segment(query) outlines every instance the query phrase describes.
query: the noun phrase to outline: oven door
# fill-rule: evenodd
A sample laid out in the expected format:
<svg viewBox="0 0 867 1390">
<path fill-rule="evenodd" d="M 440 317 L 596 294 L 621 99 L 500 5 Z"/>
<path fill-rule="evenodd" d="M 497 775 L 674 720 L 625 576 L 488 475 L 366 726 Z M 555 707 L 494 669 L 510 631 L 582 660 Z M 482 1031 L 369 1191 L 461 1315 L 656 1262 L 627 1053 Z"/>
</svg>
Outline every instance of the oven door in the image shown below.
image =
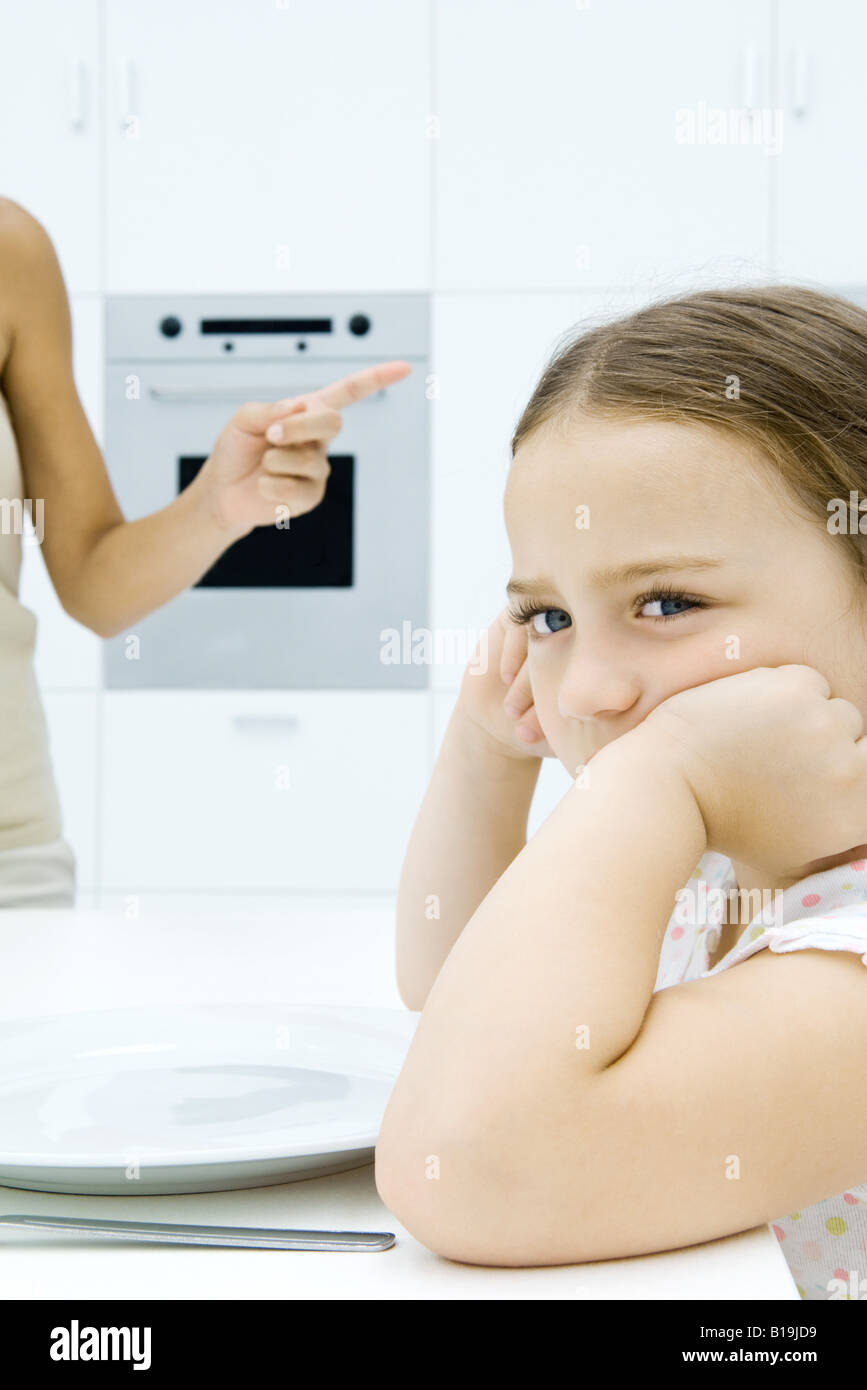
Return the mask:
<svg viewBox="0 0 867 1390">
<path fill-rule="evenodd" d="M 422 688 L 428 684 L 428 667 L 409 660 L 394 661 L 395 644 L 387 642 L 387 631 L 428 626 L 428 473 L 426 408 L 423 386 L 409 383 L 374 394 L 348 408 L 328 454 L 332 470 L 321 506 L 283 526 L 260 527 L 227 549 L 197 584 L 105 645 L 105 683 L 110 688 Z M 121 506 L 130 521 L 166 506 L 195 476 L 231 415 L 247 400 L 276 400 L 310 391 L 359 368 L 358 360 L 297 363 L 113 361 L 107 366 L 106 461 Z"/>
</svg>

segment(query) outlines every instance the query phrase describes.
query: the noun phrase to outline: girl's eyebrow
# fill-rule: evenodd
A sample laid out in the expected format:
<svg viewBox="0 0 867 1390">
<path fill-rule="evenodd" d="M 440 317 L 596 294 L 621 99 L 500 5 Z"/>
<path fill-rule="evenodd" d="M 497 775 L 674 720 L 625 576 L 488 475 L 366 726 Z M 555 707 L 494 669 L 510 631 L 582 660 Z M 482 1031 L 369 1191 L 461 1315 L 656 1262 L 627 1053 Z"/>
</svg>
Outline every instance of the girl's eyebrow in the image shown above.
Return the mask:
<svg viewBox="0 0 867 1390">
<path fill-rule="evenodd" d="M 611 587 L 619 583 L 626 583 L 673 571 L 690 570 L 704 570 L 721 566 L 725 563 L 725 556 L 667 555 L 648 560 L 632 562 L 621 566 L 600 567 L 592 571 L 589 577 L 591 586 L 599 588 Z M 543 593 L 556 592 L 556 586 L 544 576 L 533 579 L 510 579 L 506 587 L 507 594 L 533 595 Z"/>
</svg>

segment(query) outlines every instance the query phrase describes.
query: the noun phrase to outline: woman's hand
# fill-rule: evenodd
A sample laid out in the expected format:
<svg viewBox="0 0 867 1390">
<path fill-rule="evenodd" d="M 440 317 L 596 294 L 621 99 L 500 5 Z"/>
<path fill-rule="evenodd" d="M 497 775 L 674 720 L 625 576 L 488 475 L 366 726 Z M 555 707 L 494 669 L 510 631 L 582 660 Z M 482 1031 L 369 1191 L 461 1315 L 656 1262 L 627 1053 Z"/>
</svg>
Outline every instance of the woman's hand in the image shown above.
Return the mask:
<svg viewBox="0 0 867 1390">
<path fill-rule="evenodd" d="M 508 608 L 500 612 L 487 630 L 463 676 L 458 705 L 466 716 L 485 732 L 498 748 L 513 758 L 538 758 L 554 756 L 546 741 L 534 709 L 527 667 L 527 630 L 507 619 Z M 507 712 L 506 705 L 513 706 L 517 714 Z"/>
<path fill-rule="evenodd" d="M 867 843 L 867 739 L 862 737 L 864 722 L 858 708 L 843 698 L 831 698 L 827 679 L 807 665 L 789 664 L 774 668 L 759 667 L 684 690 L 660 703 L 625 739 L 637 739 L 674 759 L 693 792 L 706 826 L 708 848 L 779 877 L 798 877 L 803 866 Z"/>
<path fill-rule="evenodd" d="M 341 409 L 404 378 L 411 370 L 410 363 L 394 361 L 361 370 L 309 394 L 270 403 L 247 402 L 237 411 L 218 436 L 213 449 L 192 485 L 208 491 L 209 508 L 221 529 L 238 538 L 259 525 L 273 524 L 283 515 L 290 519 L 313 510 L 323 499 L 330 470 L 326 448 L 342 427 Z"/>
</svg>

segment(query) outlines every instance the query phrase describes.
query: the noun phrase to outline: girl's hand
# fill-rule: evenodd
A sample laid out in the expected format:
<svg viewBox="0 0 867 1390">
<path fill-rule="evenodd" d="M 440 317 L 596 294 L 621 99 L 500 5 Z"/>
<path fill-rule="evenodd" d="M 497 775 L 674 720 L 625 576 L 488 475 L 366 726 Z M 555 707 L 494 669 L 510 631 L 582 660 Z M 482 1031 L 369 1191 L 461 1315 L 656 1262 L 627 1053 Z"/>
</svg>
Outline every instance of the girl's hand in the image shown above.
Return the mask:
<svg viewBox="0 0 867 1390">
<path fill-rule="evenodd" d="M 463 676 L 458 705 L 466 716 L 491 739 L 500 751 L 517 758 L 538 758 L 554 756 L 545 739 L 535 712 L 527 667 L 527 628 L 517 626 L 506 617 L 508 609 L 503 609 L 487 630 Z M 508 703 L 516 705 L 518 717 L 509 714 L 504 706 Z"/>
<path fill-rule="evenodd" d="M 867 744 L 861 712 L 848 700 L 830 697 L 830 684 L 820 672 L 807 665 L 789 664 L 774 668 L 759 667 L 684 690 L 660 703 L 642 723 L 623 737 L 646 739 L 675 759 L 693 793 L 706 825 L 708 848 L 779 877 L 798 877 L 803 866 L 867 843 Z"/>
<path fill-rule="evenodd" d="M 238 538 L 259 525 L 274 524 L 285 507 L 290 519 L 313 510 L 323 499 L 330 470 L 326 447 L 342 427 L 341 409 L 404 378 L 411 370 L 410 363 L 394 361 L 361 370 L 312 393 L 271 403 L 246 403 L 238 410 L 218 436 L 213 449 L 192 486 L 207 489 L 210 510 L 221 529 Z"/>
</svg>

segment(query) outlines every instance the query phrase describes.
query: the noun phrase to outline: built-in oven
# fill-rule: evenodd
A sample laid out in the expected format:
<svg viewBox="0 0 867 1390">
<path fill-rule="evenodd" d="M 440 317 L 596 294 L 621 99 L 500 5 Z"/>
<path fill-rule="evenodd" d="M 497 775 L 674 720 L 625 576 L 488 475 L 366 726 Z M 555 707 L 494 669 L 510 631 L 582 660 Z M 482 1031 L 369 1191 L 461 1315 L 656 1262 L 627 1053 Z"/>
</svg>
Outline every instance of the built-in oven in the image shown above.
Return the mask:
<svg viewBox="0 0 867 1390">
<path fill-rule="evenodd" d="M 113 485 L 128 520 L 164 508 L 195 477 L 228 420 L 244 401 L 274 401 L 308 392 L 374 363 L 402 358 L 414 368 L 407 378 L 344 409 L 342 429 L 328 448 L 331 472 L 319 507 L 284 524 L 261 526 L 229 547 L 197 584 L 104 645 L 104 674 L 108 688 L 421 688 L 428 684 L 428 664 L 392 658 L 397 645 L 388 635 L 427 628 L 429 605 L 429 480 L 428 427 L 429 297 L 423 294 L 274 296 L 110 296 L 105 303 L 105 456 Z"/>
</svg>

